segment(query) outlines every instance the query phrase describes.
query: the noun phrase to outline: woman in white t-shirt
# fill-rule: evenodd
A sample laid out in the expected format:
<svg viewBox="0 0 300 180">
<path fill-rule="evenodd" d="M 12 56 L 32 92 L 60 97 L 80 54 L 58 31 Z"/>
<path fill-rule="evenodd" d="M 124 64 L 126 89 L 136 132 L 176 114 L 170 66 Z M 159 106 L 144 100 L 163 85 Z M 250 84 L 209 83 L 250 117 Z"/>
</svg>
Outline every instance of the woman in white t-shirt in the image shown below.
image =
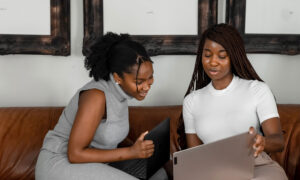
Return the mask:
<svg viewBox="0 0 300 180">
<path fill-rule="evenodd" d="M 270 89 L 260 78 L 257 74 L 247 58 L 242 38 L 234 27 L 226 24 L 218 24 L 206 30 L 202 35 L 199 46 L 198 53 L 192 78 L 183 103 L 183 123 L 179 126 L 179 130 L 185 131 L 185 141 L 187 148 L 193 147 L 205 143 L 209 143 L 247 131 L 251 133 L 256 133 L 255 138 L 255 142 L 253 146 L 255 159 L 254 179 L 275 180 L 287 179 L 283 169 L 265 153 L 282 151 L 284 146 L 284 142 L 278 113 L 274 97 Z M 181 145 L 183 139 L 181 135 Z"/>
</svg>

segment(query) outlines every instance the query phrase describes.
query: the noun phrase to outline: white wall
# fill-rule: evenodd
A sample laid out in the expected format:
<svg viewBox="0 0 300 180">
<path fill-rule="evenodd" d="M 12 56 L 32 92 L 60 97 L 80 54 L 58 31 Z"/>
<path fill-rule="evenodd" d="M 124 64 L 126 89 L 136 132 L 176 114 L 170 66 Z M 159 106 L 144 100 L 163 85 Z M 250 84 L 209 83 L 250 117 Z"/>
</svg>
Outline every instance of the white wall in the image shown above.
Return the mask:
<svg viewBox="0 0 300 180">
<path fill-rule="evenodd" d="M 19 106 L 65 106 L 76 90 L 89 80 L 88 73 L 84 68 L 83 60 L 84 58 L 81 53 L 83 34 L 83 5 L 82 1 L 71 1 L 71 56 L 66 57 L 42 55 L 12 55 L 0 56 L 0 107 Z M 143 105 L 148 106 L 181 104 L 191 76 L 195 60 L 195 56 L 161 56 L 153 57 L 155 74 L 155 82 L 146 100 L 139 102 L 132 100 L 129 105 Z M 300 104 L 300 71 L 297 70 L 300 65 L 300 55 L 294 56 L 263 54 L 249 54 L 249 58 L 260 76 L 269 84 L 275 95 L 278 103 L 285 103 Z M 221 12 L 219 22 L 224 21 L 224 16 Z M 220 12 L 224 9 L 220 7 Z"/>
</svg>

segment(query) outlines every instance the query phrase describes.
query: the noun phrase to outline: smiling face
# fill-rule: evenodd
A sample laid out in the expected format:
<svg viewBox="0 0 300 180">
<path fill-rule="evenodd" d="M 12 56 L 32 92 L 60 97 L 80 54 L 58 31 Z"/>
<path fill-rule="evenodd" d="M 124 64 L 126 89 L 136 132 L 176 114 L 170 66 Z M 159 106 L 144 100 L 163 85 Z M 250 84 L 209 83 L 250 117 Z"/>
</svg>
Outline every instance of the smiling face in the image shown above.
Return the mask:
<svg viewBox="0 0 300 180">
<path fill-rule="evenodd" d="M 212 81 L 213 84 L 216 89 L 222 89 L 227 87 L 231 81 L 233 77 L 232 71 L 231 70 L 231 66 L 230 59 L 225 49 L 219 44 L 215 42 L 208 39 L 206 39 L 203 50 L 202 57 L 202 64 L 205 72 Z"/>
<path fill-rule="evenodd" d="M 117 72 L 113 74 L 115 81 L 118 82 L 122 89 L 129 95 L 133 97 L 138 100 L 143 100 L 146 96 L 152 85 L 154 81 L 153 74 L 153 67 L 151 62 L 150 61 L 146 61 L 142 63 L 141 63 L 140 67 L 137 78 L 136 74 L 138 67 L 138 65 L 133 65 L 131 73 L 123 73 L 123 77 L 118 76 Z"/>
</svg>

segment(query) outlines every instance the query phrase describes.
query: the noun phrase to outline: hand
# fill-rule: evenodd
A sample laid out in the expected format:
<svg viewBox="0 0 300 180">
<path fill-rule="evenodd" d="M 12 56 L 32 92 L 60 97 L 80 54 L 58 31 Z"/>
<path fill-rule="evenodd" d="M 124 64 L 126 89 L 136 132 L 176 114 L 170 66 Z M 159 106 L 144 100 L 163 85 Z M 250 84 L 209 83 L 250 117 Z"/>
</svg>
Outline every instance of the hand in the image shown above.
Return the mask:
<svg viewBox="0 0 300 180">
<path fill-rule="evenodd" d="M 136 141 L 130 148 L 131 152 L 132 152 L 134 157 L 137 158 L 148 158 L 153 155 L 154 149 L 154 145 L 152 140 L 144 140 L 145 135 L 149 132 L 147 131 L 143 133 L 142 133 Z"/>
<path fill-rule="evenodd" d="M 255 129 L 252 127 L 249 128 L 249 133 L 251 134 L 255 134 L 253 148 L 255 150 L 254 155 L 254 157 L 256 157 L 264 150 L 265 146 L 265 138 L 261 135 L 256 133 Z"/>
</svg>

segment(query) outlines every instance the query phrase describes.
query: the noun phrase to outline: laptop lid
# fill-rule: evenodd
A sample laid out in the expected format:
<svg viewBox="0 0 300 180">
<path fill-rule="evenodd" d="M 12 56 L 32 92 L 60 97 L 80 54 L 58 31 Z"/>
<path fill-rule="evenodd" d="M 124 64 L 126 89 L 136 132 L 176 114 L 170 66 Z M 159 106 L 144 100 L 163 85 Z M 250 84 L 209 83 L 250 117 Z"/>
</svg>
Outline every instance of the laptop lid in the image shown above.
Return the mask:
<svg viewBox="0 0 300 180">
<path fill-rule="evenodd" d="M 216 180 L 225 179 L 236 180 L 251 179 L 253 176 L 254 163 L 253 150 L 252 148 L 254 135 L 251 135 L 247 132 L 241 134 L 224 139 L 211 143 L 205 144 L 181 151 L 174 153 L 173 158 L 173 162 L 174 180 L 192 180 L 205 179 Z"/>
<path fill-rule="evenodd" d="M 152 140 L 155 146 L 153 155 L 147 159 L 147 178 L 151 177 L 154 173 L 158 171 L 170 158 L 170 118 L 167 118 L 159 124 L 154 128 L 146 135 L 144 139 L 147 140 Z"/>
<path fill-rule="evenodd" d="M 147 140 L 152 140 L 155 146 L 154 152 L 152 156 L 146 159 L 134 159 L 116 162 L 109 163 L 109 165 L 128 173 L 138 178 L 143 179 L 148 179 L 156 172 L 169 160 L 170 154 L 170 120 L 171 119 L 167 118 L 165 120 L 160 123 L 155 127 L 146 135 L 144 139 Z"/>
</svg>

